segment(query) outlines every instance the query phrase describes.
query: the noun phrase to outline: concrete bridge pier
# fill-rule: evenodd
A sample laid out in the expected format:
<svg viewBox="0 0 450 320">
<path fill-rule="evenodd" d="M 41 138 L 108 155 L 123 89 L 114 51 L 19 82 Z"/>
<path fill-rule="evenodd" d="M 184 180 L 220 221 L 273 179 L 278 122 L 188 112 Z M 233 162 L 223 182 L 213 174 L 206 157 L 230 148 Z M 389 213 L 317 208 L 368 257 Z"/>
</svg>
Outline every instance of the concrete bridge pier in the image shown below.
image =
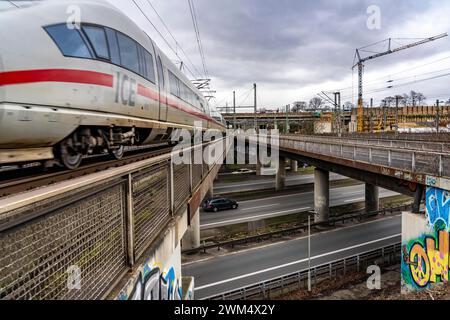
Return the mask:
<svg viewBox="0 0 450 320">
<path fill-rule="evenodd" d="M 374 212 L 379 210 L 379 187 L 375 185 L 367 183 L 365 185 L 365 206 L 366 212 Z"/>
<path fill-rule="evenodd" d="M 416 213 L 414 214 L 420 213 L 420 209 L 421 205 L 424 195 L 424 186 L 418 183 L 414 198 L 414 200 L 412 208 L 412 213 Z"/>
<path fill-rule="evenodd" d="M 291 160 L 290 163 L 291 172 L 295 172 L 294 173 L 298 171 L 298 161 L 296 160 Z"/>
<path fill-rule="evenodd" d="M 285 188 L 286 174 L 286 160 L 284 157 L 280 157 L 279 159 L 279 163 L 278 168 L 276 175 L 276 191 L 280 191 L 284 189 Z"/>
<path fill-rule="evenodd" d="M 190 226 L 188 226 L 187 230 L 184 235 L 182 239 L 182 245 L 184 250 L 194 249 L 200 247 L 200 209 L 198 209 L 195 214 L 190 223 Z"/>
<path fill-rule="evenodd" d="M 209 187 L 205 196 L 204 201 L 211 199 L 214 197 L 213 186 L 213 185 L 210 187 Z"/>
<path fill-rule="evenodd" d="M 316 223 L 328 221 L 329 217 L 329 171 L 324 170 L 317 167 L 314 172 L 314 200 L 316 216 L 315 217 L 315 221 Z"/>
</svg>

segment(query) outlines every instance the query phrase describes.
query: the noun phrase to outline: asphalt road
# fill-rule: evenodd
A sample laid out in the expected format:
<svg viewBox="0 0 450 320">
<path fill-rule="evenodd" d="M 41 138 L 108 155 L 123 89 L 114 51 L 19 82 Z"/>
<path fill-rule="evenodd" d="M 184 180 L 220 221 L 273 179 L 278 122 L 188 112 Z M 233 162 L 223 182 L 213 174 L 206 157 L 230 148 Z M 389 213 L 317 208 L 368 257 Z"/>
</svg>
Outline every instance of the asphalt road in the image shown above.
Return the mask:
<svg viewBox="0 0 450 320">
<path fill-rule="evenodd" d="M 223 182 L 215 183 L 214 188 L 214 194 L 224 194 L 241 192 L 262 190 L 275 188 L 275 176 L 270 178 L 255 181 L 241 182 L 229 183 Z M 310 184 L 314 183 L 314 174 L 309 174 L 307 175 L 288 175 L 286 178 L 286 186 L 294 186 L 306 184 Z M 346 180 L 350 178 L 333 173 L 330 173 L 330 181 Z"/>
<path fill-rule="evenodd" d="M 268 218 L 313 210 L 314 208 L 314 192 L 301 193 L 289 195 L 270 197 L 270 193 L 264 198 L 239 202 L 239 209 L 236 210 L 222 211 L 216 213 L 212 212 L 201 212 L 200 219 L 201 229 L 205 229 L 223 226 L 233 224 L 243 223 L 251 221 L 256 221 Z M 350 186 L 330 189 L 330 206 L 337 206 L 361 202 L 365 200 L 365 190 L 364 185 Z M 380 198 L 388 197 L 398 195 L 397 193 L 380 188 Z"/>
<path fill-rule="evenodd" d="M 307 252 L 308 238 L 302 238 L 235 253 L 206 260 L 182 265 L 182 271 L 183 275 L 195 277 L 195 298 L 200 299 L 250 285 L 305 269 L 308 265 Z M 313 235 L 311 239 L 311 265 L 315 266 L 376 249 L 389 245 L 401 242 L 401 217 L 397 216 Z"/>
</svg>

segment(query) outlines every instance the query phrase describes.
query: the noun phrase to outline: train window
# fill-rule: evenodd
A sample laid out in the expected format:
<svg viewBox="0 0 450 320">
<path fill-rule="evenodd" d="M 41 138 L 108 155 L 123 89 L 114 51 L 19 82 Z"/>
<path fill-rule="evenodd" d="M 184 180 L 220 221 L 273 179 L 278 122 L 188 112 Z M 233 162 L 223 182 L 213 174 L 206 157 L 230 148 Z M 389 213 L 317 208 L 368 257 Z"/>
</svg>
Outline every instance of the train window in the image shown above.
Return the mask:
<svg viewBox="0 0 450 320">
<path fill-rule="evenodd" d="M 155 79 L 154 64 L 153 57 L 149 52 L 144 49 L 143 48 L 144 55 L 144 59 L 146 62 L 147 67 L 147 71 L 146 78 L 150 81 L 154 83 L 155 83 Z"/>
<path fill-rule="evenodd" d="M 139 63 L 138 46 L 136 42 L 130 38 L 120 33 L 117 34 L 117 35 L 120 52 L 121 61 L 121 65 L 126 68 L 134 72 L 139 73 Z"/>
<path fill-rule="evenodd" d="M 112 63 L 119 65 L 121 64 L 120 57 L 119 47 L 118 44 L 116 32 L 112 29 L 106 28 L 106 33 L 109 46 L 110 50 L 110 59 Z"/>
<path fill-rule="evenodd" d="M 139 63 L 140 67 L 140 71 L 139 72 L 142 77 L 147 78 L 147 66 L 144 55 L 144 49 L 142 46 L 138 45 Z"/>
<path fill-rule="evenodd" d="M 170 93 L 175 96 L 179 97 L 179 93 L 178 84 L 179 81 L 177 77 L 170 71 L 169 70 L 169 75 L 170 89 Z"/>
<path fill-rule="evenodd" d="M 102 27 L 90 26 L 83 26 L 83 30 L 87 36 L 94 50 L 97 57 L 103 59 L 109 60 L 110 58 L 109 52 L 108 45 L 105 32 Z"/>
<path fill-rule="evenodd" d="M 66 24 L 61 24 L 47 27 L 45 29 L 50 36 L 58 47 L 64 56 L 84 58 L 93 58 L 87 46 L 82 37 L 77 29 L 69 29 Z"/>
<path fill-rule="evenodd" d="M 164 76 L 162 62 L 161 63 L 161 59 L 158 55 L 157 63 L 158 81 L 161 88 L 164 88 L 165 84 L 164 83 Z"/>
</svg>

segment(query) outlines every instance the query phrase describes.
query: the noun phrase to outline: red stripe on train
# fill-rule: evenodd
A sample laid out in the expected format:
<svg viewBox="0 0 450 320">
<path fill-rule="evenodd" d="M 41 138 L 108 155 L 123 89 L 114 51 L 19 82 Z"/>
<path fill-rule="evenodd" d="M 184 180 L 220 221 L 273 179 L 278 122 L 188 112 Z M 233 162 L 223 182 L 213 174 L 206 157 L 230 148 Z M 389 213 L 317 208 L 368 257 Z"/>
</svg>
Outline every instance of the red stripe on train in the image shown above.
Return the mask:
<svg viewBox="0 0 450 320">
<path fill-rule="evenodd" d="M 41 70 L 34 70 L 18 71 L 4 72 L 0 73 L 0 86 L 42 82 L 61 82 L 85 84 L 89 84 L 109 87 L 113 87 L 114 79 L 112 75 L 108 74 L 90 71 L 67 69 L 43 69 Z"/>
</svg>

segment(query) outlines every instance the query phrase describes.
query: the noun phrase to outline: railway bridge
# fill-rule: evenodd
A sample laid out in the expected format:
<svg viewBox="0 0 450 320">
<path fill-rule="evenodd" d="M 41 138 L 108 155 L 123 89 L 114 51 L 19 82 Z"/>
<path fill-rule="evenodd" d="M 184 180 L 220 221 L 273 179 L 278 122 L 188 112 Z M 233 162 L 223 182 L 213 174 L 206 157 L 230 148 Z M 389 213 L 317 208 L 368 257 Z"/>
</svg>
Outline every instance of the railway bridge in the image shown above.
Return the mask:
<svg viewBox="0 0 450 320">
<path fill-rule="evenodd" d="M 184 247 L 197 246 L 195 233 L 199 228 L 199 207 L 203 198 L 212 190 L 212 185 L 222 163 L 227 147 L 226 138 L 209 143 L 162 154 L 143 160 L 59 182 L 6 197 L 0 199 L 0 240 L 1 246 L 0 269 L 0 299 L 30 299 L 34 300 L 51 299 L 189 299 L 193 297 L 193 279 L 181 277 L 181 242 Z M 214 154 L 213 161 L 197 163 L 193 161 L 196 152 Z M 188 158 L 190 162 L 180 164 L 173 160 L 181 155 Z"/>
</svg>

